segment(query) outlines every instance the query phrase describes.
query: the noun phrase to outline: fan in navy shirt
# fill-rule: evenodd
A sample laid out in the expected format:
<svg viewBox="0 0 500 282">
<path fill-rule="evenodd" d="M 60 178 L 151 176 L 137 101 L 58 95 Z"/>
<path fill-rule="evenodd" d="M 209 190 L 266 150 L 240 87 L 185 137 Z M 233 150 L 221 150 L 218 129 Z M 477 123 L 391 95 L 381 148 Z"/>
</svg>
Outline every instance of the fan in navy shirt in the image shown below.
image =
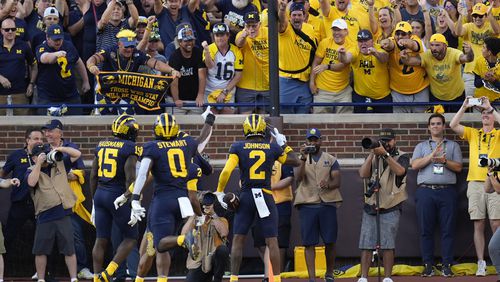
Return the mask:
<svg viewBox="0 0 500 282">
<path fill-rule="evenodd" d="M 38 99 L 38 104 L 80 104 L 80 97 L 77 90 L 74 71 L 78 71 L 83 80 L 82 91 L 84 93 L 90 89 L 87 73 L 84 65 L 75 48 L 71 43 L 64 41 L 64 33 L 62 29 L 59 25 L 52 25 L 47 30 L 47 40 L 36 49 L 36 57 L 39 64 L 39 71 L 37 79 Z M 67 114 L 81 114 L 81 109 L 77 108 L 70 108 Z M 46 114 L 46 109 L 42 108 L 38 110 L 40 114 Z"/>
</svg>

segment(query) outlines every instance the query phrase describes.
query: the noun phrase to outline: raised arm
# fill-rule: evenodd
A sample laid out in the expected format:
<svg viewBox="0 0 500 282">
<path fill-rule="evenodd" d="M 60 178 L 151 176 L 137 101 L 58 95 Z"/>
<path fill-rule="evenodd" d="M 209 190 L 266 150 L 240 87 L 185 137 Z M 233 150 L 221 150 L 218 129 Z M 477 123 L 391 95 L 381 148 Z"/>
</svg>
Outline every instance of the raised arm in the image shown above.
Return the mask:
<svg viewBox="0 0 500 282">
<path fill-rule="evenodd" d="M 130 16 L 129 15 L 128 22 L 129 26 L 133 29 L 135 29 L 136 26 L 138 21 L 139 15 L 138 11 L 135 5 L 134 4 L 133 0 L 127 0 L 126 3 Z"/>
<path fill-rule="evenodd" d="M 408 51 L 409 50 L 405 49 L 401 51 L 400 52 L 400 57 L 401 61 L 404 65 L 413 66 L 420 66 L 421 64 L 421 58 L 419 54 L 418 54 L 415 56 L 410 56 L 408 55 Z"/>
<path fill-rule="evenodd" d="M 286 16 L 287 1 L 285 0 L 279 0 L 279 9 L 278 13 L 279 21 L 279 33 L 282 33 L 286 31 L 288 24 L 289 24 L 287 14 Z"/>
<path fill-rule="evenodd" d="M 463 64 L 468 62 L 472 62 L 474 59 L 474 54 L 472 49 L 469 43 L 465 42 L 463 42 L 463 51 L 464 53 L 460 55 L 460 63 Z"/>
<path fill-rule="evenodd" d="M 460 136 L 464 136 L 464 126 L 460 124 L 460 122 L 466 110 L 471 107 L 468 102 L 469 97 L 466 97 L 463 104 L 459 110 L 452 119 L 450 123 L 450 127 L 454 132 Z"/>
</svg>

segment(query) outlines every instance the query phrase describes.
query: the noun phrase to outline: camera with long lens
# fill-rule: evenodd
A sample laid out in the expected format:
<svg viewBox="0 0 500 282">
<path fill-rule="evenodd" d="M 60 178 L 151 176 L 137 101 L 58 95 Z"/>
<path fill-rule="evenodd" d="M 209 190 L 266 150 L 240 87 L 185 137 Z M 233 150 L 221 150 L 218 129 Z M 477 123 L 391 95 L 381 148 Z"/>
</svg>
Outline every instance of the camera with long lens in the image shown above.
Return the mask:
<svg viewBox="0 0 500 282">
<path fill-rule="evenodd" d="M 63 153 L 58 151 L 52 150 L 49 144 L 42 144 L 35 146 L 32 150 L 32 155 L 38 155 L 41 153 L 45 153 L 46 155 L 46 162 L 50 164 L 52 164 L 58 161 L 62 161 L 63 157 Z"/>
<path fill-rule="evenodd" d="M 493 169 L 495 171 L 500 171 L 500 158 L 480 158 L 479 161 L 479 166 L 482 167 L 489 167 Z"/>
<path fill-rule="evenodd" d="M 368 188 L 364 194 L 366 198 L 370 198 L 380 187 L 380 184 L 378 180 L 371 180 L 368 184 Z"/>
<path fill-rule="evenodd" d="M 382 145 L 383 146 L 385 146 L 385 141 L 384 141 L 381 139 L 379 139 L 371 137 L 365 137 L 367 138 L 363 138 L 361 142 L 363 148 L 366 149 L 374 149 Z"/>
<path fill-rule="evenodd" d="M 304 153 L 307 154 L 312 154 L 316 153 L 316 146 L 312 145 L 307 145 L 306 147 L 305 145 Z"/>
</svg>

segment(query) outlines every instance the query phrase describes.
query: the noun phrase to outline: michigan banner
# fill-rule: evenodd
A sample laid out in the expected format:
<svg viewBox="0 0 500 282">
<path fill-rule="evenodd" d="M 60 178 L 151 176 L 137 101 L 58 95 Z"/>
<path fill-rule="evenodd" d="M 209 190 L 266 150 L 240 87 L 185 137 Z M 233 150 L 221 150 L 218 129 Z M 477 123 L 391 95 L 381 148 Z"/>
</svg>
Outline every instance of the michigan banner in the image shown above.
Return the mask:
<svg viewBox="0 0 500 282">
<path fill-rule="evenodd" d="M 163 101 L 164 95 L 174 77 L 125 72 L 100 72 L 97 78 L 97 93 L 107 97 L 114 103 L 122 99 L 126 101 L 135 101 L 135 103 L 143 109 L 152 111 L 160 108 L 159 104 Z"/>
</svg>

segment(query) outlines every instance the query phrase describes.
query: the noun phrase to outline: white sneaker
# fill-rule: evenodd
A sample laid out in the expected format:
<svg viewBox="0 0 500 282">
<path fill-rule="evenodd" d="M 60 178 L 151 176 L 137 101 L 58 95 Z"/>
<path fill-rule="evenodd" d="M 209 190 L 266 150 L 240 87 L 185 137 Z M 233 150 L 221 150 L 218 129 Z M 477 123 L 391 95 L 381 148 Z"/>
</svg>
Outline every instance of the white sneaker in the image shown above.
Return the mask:
<svg viewBox="0 0 500 282">
<path fill-rule="evenodd" d="M 368 282 L 367 278 L 362 277 L 360 278 L 359 278 L 357 282 Z"/>
<path fill-rule="evenodd" d="M 81 279 L 93 279 L 93 272 L 92 274 L 88 268 L 83 268 L 77 275 L 78 278 Z"/>
<path fill-rule="evenodd" d="M 486 276 L 486 261 L 484 260 L 478 260 L 478 265 L 477 267 L 476 276 Z"/>
<path fill-rule="evenodd" d="M 387 277 L 383 279 L 383 282 L 393 282 L 393 280 L 391 278 Z"/>
<path fill-rule="evenodd" d="M 38 280 L 38 276 L 36 272 L 35 272 L 33 276 L 32 275 L 31 280 Z"/>
</svg>

